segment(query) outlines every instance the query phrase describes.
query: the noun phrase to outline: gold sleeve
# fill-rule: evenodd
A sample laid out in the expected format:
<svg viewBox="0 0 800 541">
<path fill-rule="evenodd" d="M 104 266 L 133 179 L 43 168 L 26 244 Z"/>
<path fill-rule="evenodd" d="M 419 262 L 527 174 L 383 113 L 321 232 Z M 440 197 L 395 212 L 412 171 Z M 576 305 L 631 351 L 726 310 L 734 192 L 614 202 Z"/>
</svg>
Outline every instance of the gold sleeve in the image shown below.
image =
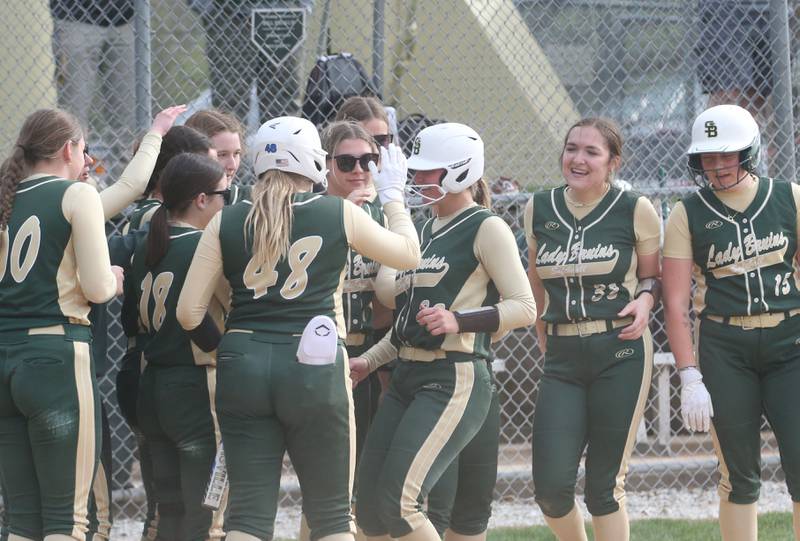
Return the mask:
<svg viewBox="0 0 800 541">
<path fill-rule="evenodd" d="M 396 297 L 396 285 L 395 281 L 397 271 L 386 265 L 382 265 L 379 269 L 374 284 L 375 296 L 380 304 L 390 309 L 395 309 Z"/>
<path fill-rule="evenodd" d="M 93 303 L 103 303 L 113 298 L 117 290 L 116 278 L 112 272 L 105 229 L 102 205 L 97 191 L 88 184 L 76 182 L 65 191 L 62 201 L 62 211 L 65 218 L 72 226 L 72 243 L 75 256 L 75 263 L 81 289 L 86 299 Z"/>
<path fill-rule="evenodd" d="M 154 132 L 149 132 L 143 137 L 138 150 L 123 172 L 118 181 L 100 192 L 104 215 L 106 220 L 116 215 L 142 195 L 146 188 L 153 171 L 161 147 L 162 137 Z"/>
<path fill-rule="evenodd" d="M 219 236 L 221 217 L 221 210 L 212 219 L 204 230 L 192 260 L 177 304 L 176 317 L 181 326 L 186 330 L 193 330 L 201 323 L 223 275 L 223 264 Z"/>
<path fill-rule="evenodd" d="M 661 241 L 661 221 L 654 207 L 649 199 L 641 195 L 636 202 L 634 213 L 634 232 L 636 240 L 636 253 L 639 255 L 649 255 L 655 253 L 659 250 Z"/>
<path fill-rule="evenodd" d="M 474 247 L 475 255 L 484 267 L 500 293 L 501 300 L 497 305 L 500 323 L 498 333 L 534 324 L 536 317 L 536 306 L 528 279 L 520 258 L 516 241 L 508 225 L 497 215 L 483 221 L 475 238 Z"/>
<path fill-rule="evenodd" d="M 688 224 L 688 217 L 684 206 L 681 202 L 677 202 L 673 208 L 667 221 L 665 229 L 665 235 L 663 252 L 663 256 L 680 259 L 693 259 L 691 240 L 691 235 Z"/>
<path fill-rule="evenodd" d="M 350 246 L 361 254 L 382 264 L 401 270 L 409 270 L 417 267 L 420 261 L 420 248 L 417 233 L 409 214 L 401 203 L 393 202 L 384 205 L 383 209 L 388 222 L 388 230 L 376 222 L 363 210 L 348 200 L 343 200 L 343 208 L 345 232 Z"/>
<path fill-rule="evenodd" d="M 361 356 L 366 359 L 370 372 L 374 371 L 379 367 L 388 363 L 397 358 L 397 350 L 391 342 L 392 331 L 391 330 L 385 334 L 383 338 Z"/>
<path fill-rule="evenodd" d="M 524 231 L 525 237 L 529 247 L 534 246 L 535 248 L 536 240 L 533 230 L 533 222 L 534 200 L 532 196 L 524 209 L 523 219 Z"/>
</svg>

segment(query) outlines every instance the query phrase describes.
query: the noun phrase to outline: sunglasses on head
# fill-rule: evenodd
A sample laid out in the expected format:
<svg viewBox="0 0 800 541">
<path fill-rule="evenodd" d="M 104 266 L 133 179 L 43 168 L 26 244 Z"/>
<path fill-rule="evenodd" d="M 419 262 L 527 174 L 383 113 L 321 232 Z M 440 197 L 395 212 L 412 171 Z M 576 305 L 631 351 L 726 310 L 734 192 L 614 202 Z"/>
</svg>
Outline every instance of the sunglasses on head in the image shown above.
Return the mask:
<svg viewBox="0 0 800 541">
<path fill-rule="evenodd" d="M 223 200 L 226 205 L 230 204 L 231 198 L 231 189 L 225 189 L 223 190 L 218 190 L 214 191 L 206 192 L 205 191 L 206 195 L 223 195 Z"/>
<path fill-rule="evenodd" d="M 393 141 L 393 134 L 382 134 L 378 135 L 374 135 L 372 136 L 377 145 L 384 147 L 388 147 Z"/>
<path fill-rule="evenodd" d="M 346 173 L 354 170 L 356 163 L 358 163 L 363 171 L 368 171 L 368 163 L 371 161 L 377 164 L 378 163 L 379 155 L 375 153 L 368 153 L 358 157 L 351 155 L 338 155 L 333 157 L 339 170 Z"/>
</svg>

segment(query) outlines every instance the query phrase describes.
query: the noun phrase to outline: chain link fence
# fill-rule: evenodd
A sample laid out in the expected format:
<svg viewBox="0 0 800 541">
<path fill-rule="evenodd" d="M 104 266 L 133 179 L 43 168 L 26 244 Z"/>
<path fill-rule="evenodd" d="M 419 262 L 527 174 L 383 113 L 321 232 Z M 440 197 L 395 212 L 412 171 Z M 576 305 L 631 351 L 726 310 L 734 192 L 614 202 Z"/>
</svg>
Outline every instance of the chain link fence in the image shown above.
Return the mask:
<svg viewBox="0 0 800 541">
<path fill-rule="evenodd" d="M 486 142 L 488 179 L 511 178 L 522 190 L 495 197 L 495 207 L 517 233 L 522 257 L 527 260 L 521 214 L 530 191 L 560 185 L 559 152 L 568 126 L 582 116 L 605 115 L 618 121 L 627 140 L 620 177 L 651 197 L 665 219 L 674 200 L 693 189 L 684 165 L 692 119 L 709 104 L 736 102 L 752 111 L 763 130 L 763 172 L 794 181 L 797 70 L 792 70 L 790 43 L 800 43 L 796 0 L 769 1 L 705 0 L 413 0 L 82 0 L 7 0 L 0 26 L 5 49 L 20 52 L 0 58 L 5 99 L 0 104 L 0 147 L 8 151 L 25 116 L 35 108 L 59 105 L 77 114 L 88 128 L 87 141 L 100 162 L 95 171 L 101 187 L 113 182 L 128 161 L 133 138 L 144 131 L 152 112 L 176 103 L 188 103 L 192 112 L 214 106 L 235 113 L 252 133 L 263 120 L 283 114 L 315 113 L 324 118 L 340 104 L 338 99 L 305 104 L 307 78 L 318 57 L 347 51 L 363 65 L 367 78 L 361 81 L 359 71 L 333 73 L 340 86 L 367 87 L 391 108 L 392 127 L 402 144 L 428 123 L 447 119 L 475 126 Z M 679 420 L 679 392 L 659 308 L 650 324 L 656 344 L 656 368 L 643 424 L 638 431 L 628 484 L 631 490 L 713 485 L 717 475 L 710 436 L 687 434 Z M 502 390 L 503 417 L 498 498 L 531 496 L 531 422 L 543 360 L 532 328 L 512 332 L 496 349 L 495 371 Z M 126 344 L 120 324 L 111 318 L 108 355 L 115 367 L 100 381 L 112 428 L 115 500 L 123 517 L 141 517 L 144 506 L 134 440 L 117 409 L 113 380 Z M 763 437 L 765 478 L 781 480 L 777 446 L 765 423 Z M 288 470 L 284 504 L 298 504 L 299 494 Z M 253 181 L 245 165 L 239 173 L 239 183 Z M 121 229 L 123 217 L 109 224 L 109 234 Z"/>
</svg>

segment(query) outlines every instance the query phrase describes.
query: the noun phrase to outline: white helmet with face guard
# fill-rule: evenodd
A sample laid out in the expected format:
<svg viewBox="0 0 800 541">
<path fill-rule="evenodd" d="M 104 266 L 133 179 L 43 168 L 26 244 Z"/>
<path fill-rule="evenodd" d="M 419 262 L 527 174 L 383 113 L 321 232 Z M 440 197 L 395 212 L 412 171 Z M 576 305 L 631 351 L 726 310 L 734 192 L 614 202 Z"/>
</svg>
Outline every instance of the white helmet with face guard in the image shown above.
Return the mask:
<svg viewBox="0 0 800 541">
<path fill-rule="evenodd" d="M 709 108 L 697 117 L 692 128 L 692 140 L 687 152 L 689 169 L 696 183 L 702 186 L 709 186 L 706 171 L 701 164 L 701 155 L 708 153 L 724 153 L 739 152 L 739 166 L 750 174 L 754 172 L 759 160 L 761 148 L 759 127 L 750 113 L 742 107 L 726 104 Z M 741 176 L 737 183 L 745 177 Z"/>
<path fill-rule="evenodd" d="M 425 171 L 444 169 L 438 186 L 441 196 L 433 198 L 423 195 L 422 191 L 432 187 L 412 184 L 406 187 L 409 195 L 422 198 L 422 206 L 430 205 L 442 199 L 449 193 L 460 193 L 480 180 L 484 171 L 484 144 L 479 135 L 471 128 L 463 124 L 455 123 L 444 123 L 424 128 L 415 138 L 412 149 L 412 154 L 408 161 L 408 168 L 412 170 Z"/>
</svg>

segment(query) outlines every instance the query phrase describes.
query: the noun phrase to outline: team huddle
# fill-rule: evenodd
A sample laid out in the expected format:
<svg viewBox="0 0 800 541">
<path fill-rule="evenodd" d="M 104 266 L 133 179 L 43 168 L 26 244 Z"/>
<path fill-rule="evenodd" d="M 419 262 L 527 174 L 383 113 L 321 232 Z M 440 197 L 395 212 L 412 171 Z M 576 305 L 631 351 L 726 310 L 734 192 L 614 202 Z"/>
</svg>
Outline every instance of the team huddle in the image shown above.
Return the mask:
<svg viewBox="0 0 800 541">
<path fill-rule="evenodd" d="M 110 538 L 109 437 L 96 378 L 105 372 L 105 302 L 124 294 L 120 319 L 129 345 L 115 384 L 120 410 L 136 436 L 148 510 L 141 539 L 167 541 L 265 541 L 273 538 L 284 455 L 288 453 L 300 483 L 303 516 L 299 537 L 305 541 L 347 541 L 359 537 L 416 541 L 479 541 L 486 538 L 496 480 L 501 407 L 492 371 L 492 345 L 513 330 L 534 325 L 545 360 L 533 421 L 533 478 L 536 502 L 559 541 L 587 540 L 584 519 L 575 498 L 578 469 L 585 452 L 585 499 L 597 541 L 618 541 L 630 538 L 623 483 L 650 386 L 654 347 L 647 323 L 663 292 L 667 334 L 681 380 L 681 412 L 688 431 L 711 432 L 720 467 L 720 527 L 723 540 L 757 540 L 761 416 L 765 413 L 774 431 L 793 504 L 795 537 L 800 540 L 800 394 L 798 234 L 800 230 L 800 187 L 755 174 L 760 152 L 759 127 L 747 111 L 731 104 L 711 107 L 695 119 L 687 164 L 700 189 L 676 204 L 667 221 L 662 249 L 661 220 L 649 199 L 616 185 L 624 144 L 618 127 L 606 118 L 585 118 L 568 129 L 560 157 L 564 185 L 532 194 L 523 217 L 530 258 L 526 274 L 512 230 L 491 208 L 481 136 L 466 124 L 442 123 L 418 132 L 407 158 L 394 143 L 383 107 L 375 98 L 350 98 L 321 134 L 311 122 L 297 117 L 277 117 L 260 126 L 247 153 L 256 180 L 247 186 L 236 182 L 244 137 L 238 120 L 217 110 L 201 111 L 175 127 L 182 105 L 159 112 L 118 182 L 99 192 L 86 181 L 91 160 L 80 124 L 64 110 L 38 110 L 29 116 L 0 172 L 0 487 L 4 503 L 3 540 L 99 540 Z M 104 223 L 135 202 L 124 233 L 106 238 Z M 430 207 L 432 217 L 415 225 L 408 210 L 413 205 Z"/>
</svg>

